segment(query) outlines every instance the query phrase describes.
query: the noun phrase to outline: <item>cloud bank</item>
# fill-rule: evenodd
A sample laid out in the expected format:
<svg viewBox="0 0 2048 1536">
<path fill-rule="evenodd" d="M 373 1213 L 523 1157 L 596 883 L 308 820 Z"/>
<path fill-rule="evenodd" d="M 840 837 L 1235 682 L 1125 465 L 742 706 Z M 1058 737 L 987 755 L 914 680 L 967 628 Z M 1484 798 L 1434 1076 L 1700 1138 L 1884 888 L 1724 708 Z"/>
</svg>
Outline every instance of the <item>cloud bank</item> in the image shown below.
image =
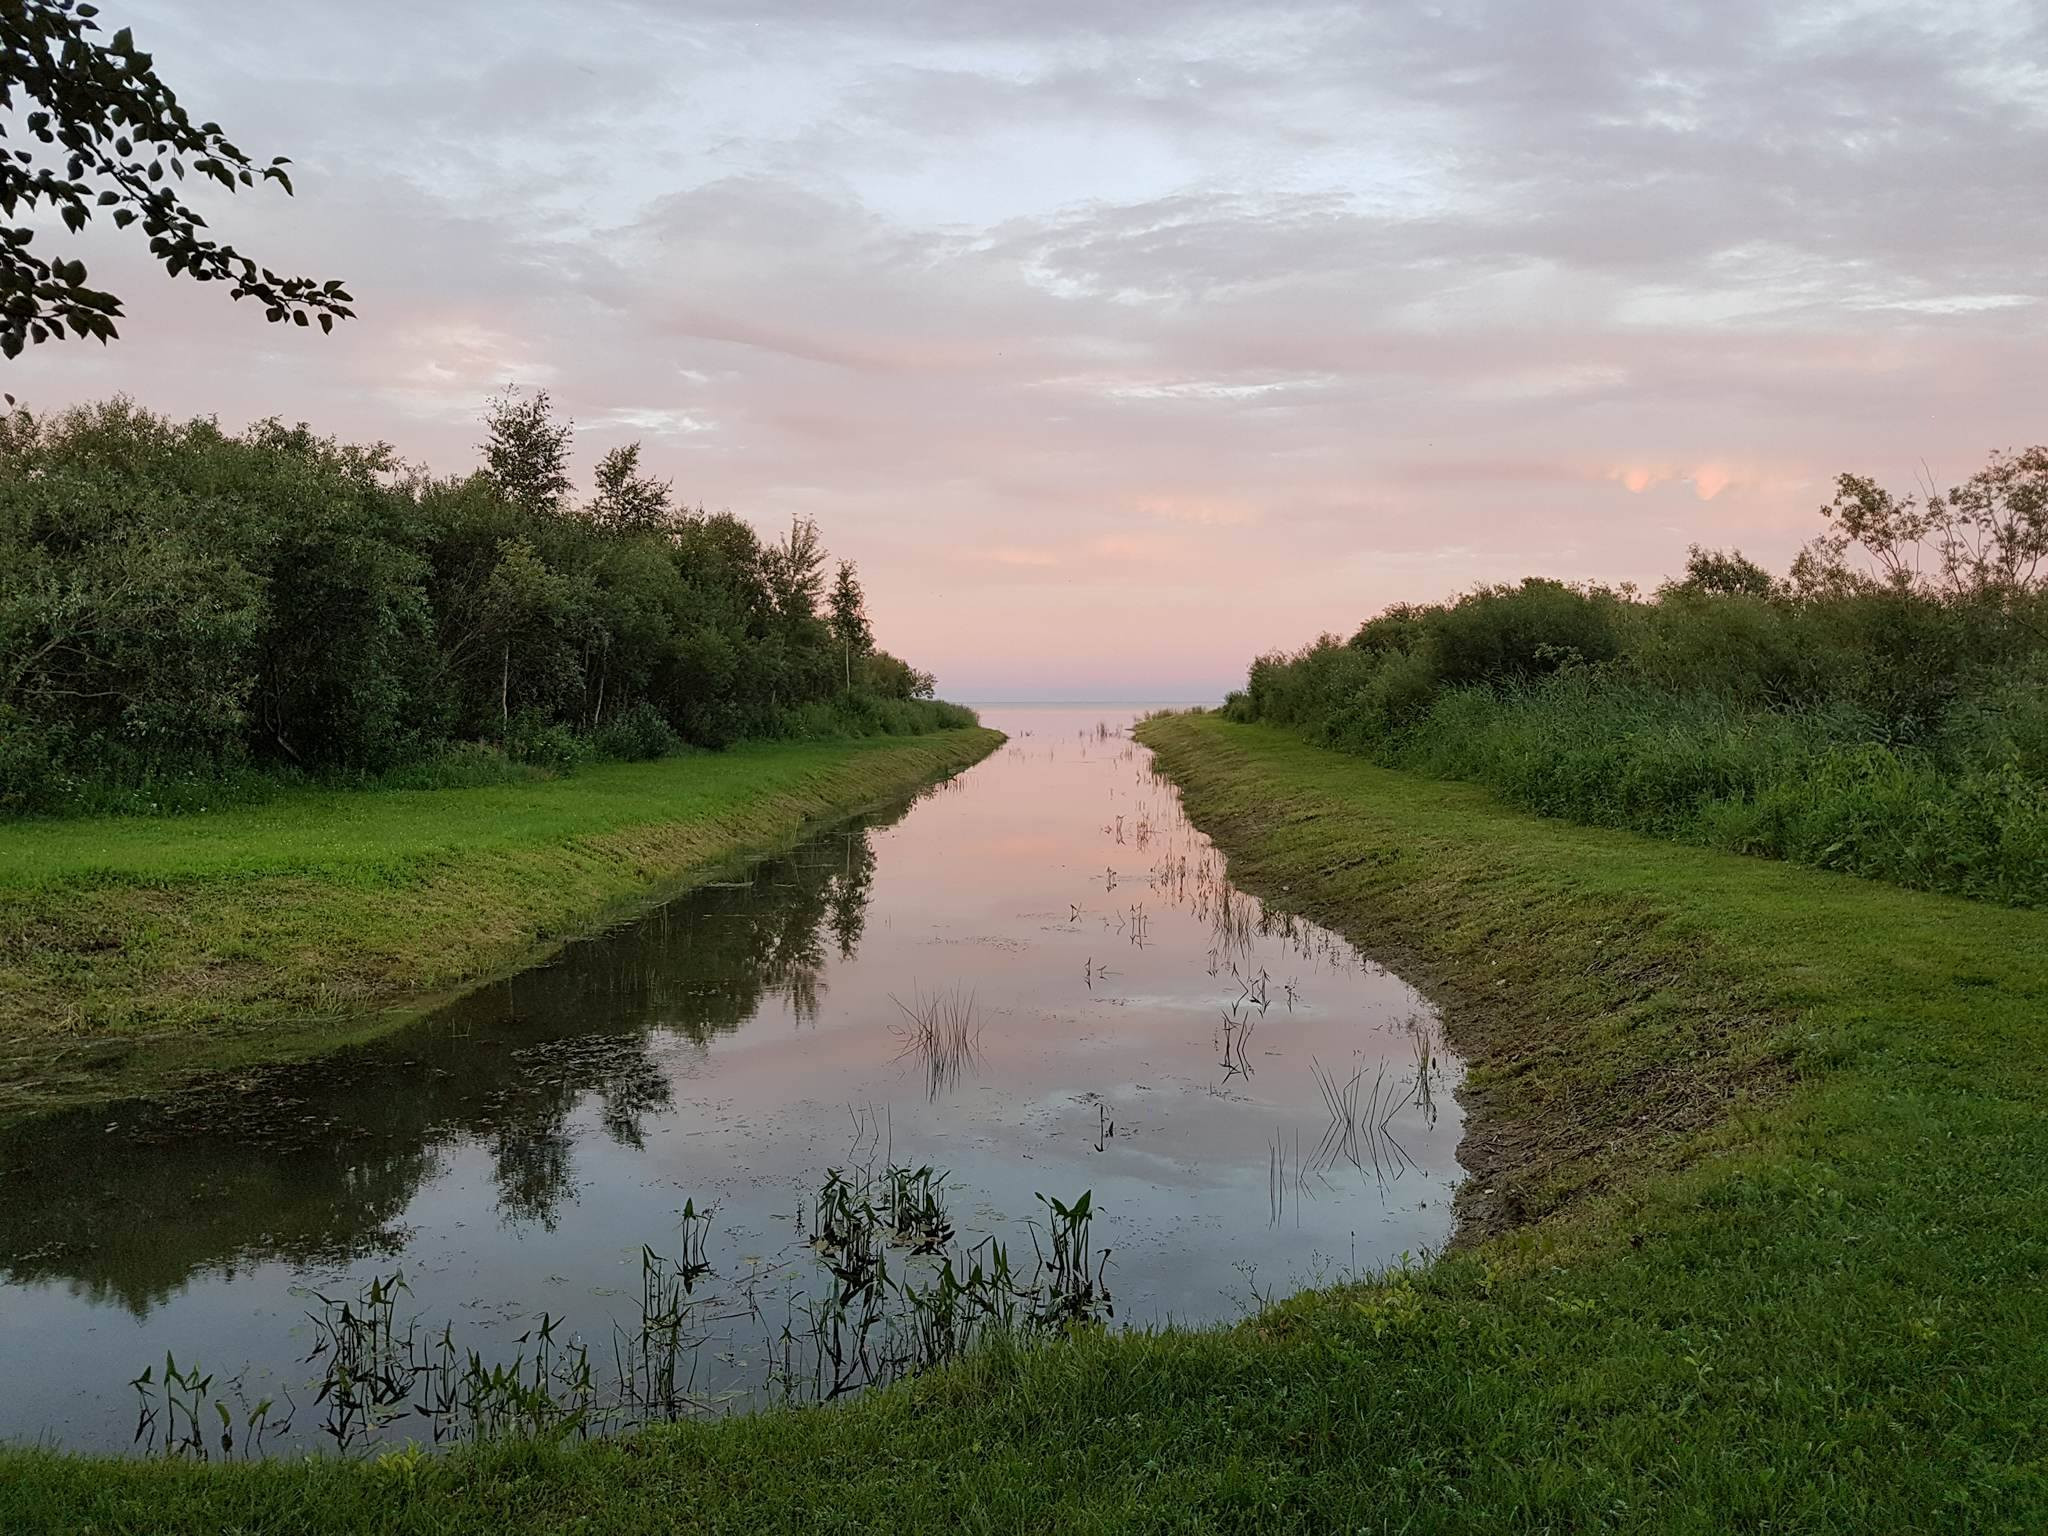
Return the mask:
<svg viewBox="0 0 2048 1536">
<path fill-rule="evenodd" d="M 1776 565 L 1809 536 L 1836 471 L 1959 480 L 1992 448 L 2040 440 L 2048 93 L 2048 24 L 2035 4 L 1517 4 L 1488 0 L 1402 5 L 692 3 L 354 5 L 212 0 L 121 9 L 184 99 L 254 153 L 294 156 L 298 198 L 247 194 L 208 213 L 270 266 L 346 277 L 363 316 L 327 340 L 268 327 L 98 231 L 81 254 L 129 303 L 121 343 L 40 348 L 11 369 L 10 390 L 43 407 L 120 390 L 174 413 L 298 417 L 452 471 L 472 465 L 480 401 L 506 380 L 546 386 L 578 423 L 581 465 L 629 437 L 691 498 L 773 526 L 808 515 L 863 569 L 885 643 L 932 666 L 955 697 L 1206 696 L 1235 679 L 1252 652 L 1347 628 L 1379 605 L 1529 573 L 1654 581 L 1695 542 L 1740 544 Z"/>
</svg>

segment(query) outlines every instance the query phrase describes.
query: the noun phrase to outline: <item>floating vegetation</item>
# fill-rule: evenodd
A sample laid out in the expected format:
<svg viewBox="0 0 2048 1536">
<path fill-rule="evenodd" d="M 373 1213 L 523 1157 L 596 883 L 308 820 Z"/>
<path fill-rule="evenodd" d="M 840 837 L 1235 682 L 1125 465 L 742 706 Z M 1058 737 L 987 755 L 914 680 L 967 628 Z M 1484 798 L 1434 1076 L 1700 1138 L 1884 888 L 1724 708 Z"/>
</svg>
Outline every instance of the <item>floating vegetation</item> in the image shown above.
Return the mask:
<svg viewBox="0 0 2048 1536">
<path fill-rule="evenodd" d="M 1098 965 L 1090 956 L 1084 966 L 1084 981 L 1091 991 L 1096 981 L 1103 980 L 1121 974 L 1105 965 Z"/>
<path fill-rule="evenodd" d="M 1419 1016 L 1409 1018 L 1407 1026 L 1415 1056 L 1415 1086 L 1413 1102 L 1421 1109 L 1427 1121 L 1433 1124 L 1437 1116 L 1434 1087 L 1436 1077 L 1441 1074 L 1429 1028 Z"/>
<path fill-rule="evenodd" d="M 1255 1008 L 1263 1013 L 1270 1004 L 1269 991 L 1270 979 L 1263 967 L 1256 976 L 1240 975 L 1234 961 L 1230 967 L 1233 977 L 1240 986 L 1242 993 L 1240 1003 Z"/>
</svg>

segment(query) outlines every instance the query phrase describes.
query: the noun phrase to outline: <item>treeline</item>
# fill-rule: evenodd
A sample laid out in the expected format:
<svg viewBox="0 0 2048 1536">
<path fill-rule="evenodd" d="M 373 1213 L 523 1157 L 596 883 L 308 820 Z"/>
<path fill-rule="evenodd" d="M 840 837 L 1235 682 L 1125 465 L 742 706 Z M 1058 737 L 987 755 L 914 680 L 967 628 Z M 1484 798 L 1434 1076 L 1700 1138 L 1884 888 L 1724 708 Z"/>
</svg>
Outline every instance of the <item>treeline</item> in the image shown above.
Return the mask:
<svg viewBox="0 0 2048 1536">
<path fill-rule="evenodd" d="M 641 466 L 637 443 L 604 456 L 589 503 L 577 505 L 569 473 L 571 431 L 541 394 L 507 393 L 488 409 L 481 470 L 452 478 L 404 465 L 389 447 L 347 445 L 272 419 L 232 435 L 208 420 L 175 423 L 120 400 L 39 417 L 17 409 L 0 424 L 0 812 L 49 812 L 203 804 L 297 777 L 430 783 L 570 767 L 589 754 L 640 758 L 751 737 L 921 731 L 973 722 L 971 712 L 933 701 L 931 677 L 876 647 L 854 567 L 829 563 L 816 526 L 802 521 L 771 543 L 735 516 L 687 508 Z"/>
<path fill-rule="evenodd" d="M 1262 656 L 1225 707 L 1233 718 L 1294 725 L 1319 742 L 1426 775 L 1477 781 L 1536 811 L 2015 904 L 2048 904 L 2048 448 L 2001 456 L 1953 491 L 1898 498 L 1864 477 L 1841 477 L 1825 531 L 1780 579 L 1737 553 L 1693 549 L 1684 573 L 1652 593 L 1539 579 L 1479 589 L 1444 604 L 1395 606 L 1345 639 L 1329 635 L 1296 654 Z"/>
</svg>

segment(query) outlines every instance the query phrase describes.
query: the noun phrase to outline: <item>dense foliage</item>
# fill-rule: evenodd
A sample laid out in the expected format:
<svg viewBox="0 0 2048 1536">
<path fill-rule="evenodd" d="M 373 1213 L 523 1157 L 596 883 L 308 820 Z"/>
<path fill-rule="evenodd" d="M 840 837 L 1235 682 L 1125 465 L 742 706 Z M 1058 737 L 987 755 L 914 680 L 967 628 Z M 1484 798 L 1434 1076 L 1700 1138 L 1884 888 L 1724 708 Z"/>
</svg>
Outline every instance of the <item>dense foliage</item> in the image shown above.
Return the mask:
<svg viewBox="0 0 2048 1536">
<path fill-rule="evenodd" d="M 1517 804 L 1554 814 L 2020 904 L 2048 903 L 2048 449 L 1995 458 L 1963 487 L 1922 500 L 1896 498 L 1864 477 L 1842 476 L 1824 533 L 1780 581 L 1738 554 L 1693 550 L 1685 575 L 1651 594 L 1538 579 L 1476 590 L 1445 604 L 1395 607 L 1368 621 L 1348 641 L 1328 636 L 1296 654 L 1261 657 L 1227 709 L 1235 718 L 1279 722 L 1387 765 L 1488 784 Z"/>
<path fill-rule="evenodd" d="M 206 803 L 295 774 L 424 782 L 489 778 L 513 762 L 564 770 L 589 753 L 632 758 L 760 736 L 919 731 L 972 718 L 931 700 L 932 678 L 874 648 L 855 575 L 845 566 L 828 605 L 824 547 L 809 522 L 768 543 L 734 515 L 679 509 L 628 448 L 606 456 L 590 507 L 571 504 L 568 426 L 555 423 L 544 394 L 494 402 L 481 472 L 449 479 L 404 466 L 387 446 L 347 446 L 273 419 L 234 435 L 203 419 L 178 425 L 119 400 L 39 419 L 17 410 L 0 430 L 0 810 L 20 812 Z"/>
</svg>

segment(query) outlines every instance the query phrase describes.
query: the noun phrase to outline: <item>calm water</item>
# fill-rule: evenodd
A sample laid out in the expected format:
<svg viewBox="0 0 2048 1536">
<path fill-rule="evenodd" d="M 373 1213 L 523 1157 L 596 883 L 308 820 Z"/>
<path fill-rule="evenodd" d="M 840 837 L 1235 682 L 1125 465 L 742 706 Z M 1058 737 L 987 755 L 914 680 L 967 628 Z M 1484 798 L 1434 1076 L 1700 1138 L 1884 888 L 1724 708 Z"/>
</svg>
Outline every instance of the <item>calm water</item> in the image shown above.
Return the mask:
<svg viewBox="0 0 2048 1536">
<path fill-rule="evenodd" d="M 1461 1118 L 1432 1012 L 1413 990 L 1322 929 L 1268 910 L 1227 886 L 1217 856 L 1125 733 L 1133 711 L 1093 707 L 985 710 L 1012 739 L 993 758 L 915 799 L 841 825 L 365 1048 L 215 1086 L 170 1109 L 122 1105 L 40 1123 L 0 1147 L 0 1438 L 125 1450 L 136 1428 L 135 1374 L 171 1349 L 248 1398 L 311 1399 L 312 1293 L 345 1294 L 379 1273 L 404 1272 L 404 1313 L 501 1358 L 545 1311 L 596 1341 L 638 1308 L 643 1244 L 672 1252 L 686 1200 L 715 1212 L 705 1250 L 714 1278 L 779 1323 L 818 1267 L 797 1223 L 827 1169 L 866 1159 L 942 1168 L 960 1246 L 993 1234 L 1028 1255 L 1037 1195 L 1092 1195 L 1119 1326 L 1236 1317 L 1253 1296 L 1374 1267 L 1447 1238 Z M 701 1393 L 734 1406 L 756 1400 L 769 1325 L 737 1303 L 697 1365 Z M 940 995 L 972 1003 L 975 1048 L 954 1064 L 909 1051 L 904 1004 Z M 1376 1104 L 1371 1132 L 1337 1137 L 1320 1073 Z M 288 1439 L 317 1444 L 316 1414 L 302 1409 Z"/>
</svg>

